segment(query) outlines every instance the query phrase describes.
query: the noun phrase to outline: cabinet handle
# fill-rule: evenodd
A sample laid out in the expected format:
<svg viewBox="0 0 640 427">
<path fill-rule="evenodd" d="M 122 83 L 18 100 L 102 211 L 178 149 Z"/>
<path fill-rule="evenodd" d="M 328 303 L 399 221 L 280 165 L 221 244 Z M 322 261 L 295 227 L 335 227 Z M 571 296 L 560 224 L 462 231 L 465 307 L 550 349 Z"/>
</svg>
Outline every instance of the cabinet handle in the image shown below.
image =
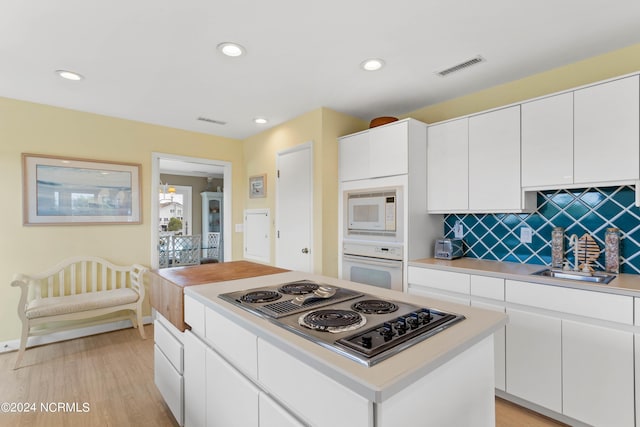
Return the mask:
<svg viewBox="0 0 640 427">
<path fill-rule="evenodd" d="M 309 249 L 308 248 L 304 248 L 300 251 L 304 254 L 308 254 L 309 253 Z"/>
</svg>

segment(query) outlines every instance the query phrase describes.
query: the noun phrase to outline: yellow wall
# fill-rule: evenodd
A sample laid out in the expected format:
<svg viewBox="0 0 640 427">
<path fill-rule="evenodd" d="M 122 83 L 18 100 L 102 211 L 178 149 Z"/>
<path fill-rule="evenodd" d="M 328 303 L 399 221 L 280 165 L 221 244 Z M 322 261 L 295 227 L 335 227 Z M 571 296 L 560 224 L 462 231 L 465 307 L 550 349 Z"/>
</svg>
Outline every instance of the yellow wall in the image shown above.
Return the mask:
<svg viewBox="0 0 640 427">
<path fill-rule="evenodd" d="M 276 153 L 310 141 L 313 141 L 314 175 L 314 222 L 313 247 L 311 252 L 314 257 L 314 272 L 337 277 L 337 191 L 338 187 L 337 174 L 337 137 L 361 130 L 366 126 L 363 121 L 325 108 L 321 108 L 302 115 L 285 123 L 248 138 L 244 142 L 244 157 L 246 172 L 243 195 L 248 209 L 263 208 L 270 209 L 272 221 L 272 236 L 275 236 L 275 223 Z M 248 177 L 267 173 L 267 194 L 266 198 L 248 199 Z M 275 238 L 271 239 L 271 263 L 275 263 Z"/>
<path fill-rule="evenodd" d="M 406 117 L 411 117 L 427 123 L 433 123 L 537 97 L 622 75 L 635 72 L 640 70 L 640 43 L 631 46 L 551 70 L 454 99 L 416 110 L 407 114 Z M 473 68 L 465 72 L 472 78 Z"/>
<path fill-rule="evenodd" d="M 233 163 L 234 195 L 239 194 L 244 175 L 241 141 L 195 133 L 25 102 L 0 98 L 0 180 L 3 184 L 1 213 L 0 265 L 0 342 L 19 338 L 20 325 L 17 313 L 19 290 L 9 286 L 14 272 L 37 273 L 68 257 L 87 254 L 100 256 L 118 264 L 140 263 L 149 266 L 151 257 L 150 193 L 151 171 L 151 152 L 158 152 L 228 161 Z M 22 226 L 21 152 L 138 163 L 141 163 L 142 207 L 142 225 L 59 226 Z M 242 222 L 243 197 L 233 197 L 233 223 Z M 241 258 L 242 235 L 234 236 L 234 258 Z"/>
</svg>

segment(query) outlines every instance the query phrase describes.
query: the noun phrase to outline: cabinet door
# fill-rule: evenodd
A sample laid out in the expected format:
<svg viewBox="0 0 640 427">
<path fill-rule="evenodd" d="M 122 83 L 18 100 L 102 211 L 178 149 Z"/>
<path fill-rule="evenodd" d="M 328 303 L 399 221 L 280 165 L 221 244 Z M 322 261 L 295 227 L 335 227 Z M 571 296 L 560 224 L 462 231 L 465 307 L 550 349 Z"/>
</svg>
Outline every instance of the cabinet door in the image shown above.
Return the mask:
<svg viewBox="0 0 640 427">
<path fill-rule="evenodd" d="M 375 128 L 369 130 L 369 143 L 370 147 L 369 156 L 369 167 L 371 177 L 379 177 L 390 176 L 408 173 L 408 152 L 409 124 L 407 121 L 400 122 Z"/>
<path fill-rule="evenodd" d="M 506 326 L 506 391 L 513 395 L 557 412 L 562 413 L 562 385 L 561 320 L 546 316 L 507 308 L 509 322 Z"/>
<path fill-rule="evenodd" d="M 184 372 L 183 376 L 184 384 L 184 423 L 185 427 L 198 427 L 206 425 L 206 408 L 207 404 L 205 368 L 206 360 L 206 346 L 190 331 L 186 331 L 183 336 L 184 352 Z"/>
<path fill-rule="evenodd" d="M 522 104 L 522 187 L 534 187 L 569 184 L 573 184 L 573 93 L 571 92 Z"/>
<path fill-rule="evenodd" d="M 369 139 L 368 132 L 363 132 L 345 137 L 339 139 L 339 173 L 340 181 L 346 181 L 362 179 L 369 177 Z"/>
<path fill-rule="evenodd" d="M 574 149 L 575 163 L 575 183 L 585 183 L 639 179 L 639 121 L 640 109 L 639 105 L 640 93 L 638 75 L 574 91 L 575 111 L 575 145 Z"/>
<path fill-rule="evenodd" d="M 261 392 L 259 396 L 259 411 L 260 427 L 304 427 L 301 423 L 276 402 L 271 399 L 265 393 Z"/>
<path fill-rule="evenodd" d="M 182 425 L 183 421 L 183 377 L 176 370 L 169 360 L 165 356 L 157 345 L 154 345 L 154 381 L 164 400 L 179 424 Z"/>
<path fill-rule="evenodd" d="M 212 350 L 207 348 L 206 353 L 206 393 L 207 397 L 206 414 L 206 425 L 212 427 L 222 426 L 229 427 L 259 427 L 259 390 L 248 380 Z"/>
<path fill-rule="evenodd" d="M 634 338 L 632 333 L 572 321 L 562 320 L 562 342 L 563 414 L 592 425 L 627 426 L 634 426 Z"/>
<path fill-rule="evenodd" d="M 487 211 L 508 211 L 521 210 L 520 159 L 520 106 L 515 106 L 482 114 L 469 118 L 469 210 L 478 212 Z"/>
<path fill-rule="evenodd" d="M 505 391 L 506 387 L 506 365 L 505 361 L 506 355 L 506 330 L 504 326 L 502 329 L 495 332 L 494 335 L 494 363 L 495 387 L 500 390 Z M 494 311 L 505 312 L 505 308 L 503 306 L 485 303 L 486 302 L 471 301 L 471 306 Z"/>
<path fill-rule="evenodd" d="M 434 126 L 428 127 L 427 152 L 427 184 L 428 188 L 427 195 L 427 210 L 437 212 L 468 210 L 468 117 Z"/>
</svg>

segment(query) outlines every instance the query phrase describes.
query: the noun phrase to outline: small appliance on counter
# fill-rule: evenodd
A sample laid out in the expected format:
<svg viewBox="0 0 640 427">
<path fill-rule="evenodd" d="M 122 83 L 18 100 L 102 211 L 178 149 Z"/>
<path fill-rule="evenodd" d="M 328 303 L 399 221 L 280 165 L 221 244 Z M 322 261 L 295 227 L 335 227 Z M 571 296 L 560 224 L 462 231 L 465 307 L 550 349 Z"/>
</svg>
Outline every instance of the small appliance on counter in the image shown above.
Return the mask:
<svg viewBox="0 0 640 427">
<path fill-rule="evenodd" d="M 438 259 L 443 259 L 450 260 L 460 258 L 463 256 L 463 239 L 442 238 L 444 239 L 437 239 L 435 245 L 434 253 L 434 257 Z"/>
</svg>

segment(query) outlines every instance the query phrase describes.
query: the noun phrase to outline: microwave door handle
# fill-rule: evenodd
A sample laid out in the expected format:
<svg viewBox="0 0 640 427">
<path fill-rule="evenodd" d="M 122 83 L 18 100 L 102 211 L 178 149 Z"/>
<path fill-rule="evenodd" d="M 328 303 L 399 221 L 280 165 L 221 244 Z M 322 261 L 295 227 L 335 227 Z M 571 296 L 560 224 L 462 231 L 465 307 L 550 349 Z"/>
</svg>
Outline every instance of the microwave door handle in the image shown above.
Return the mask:
<svg viewBox="0 0 640 427">
<path fill-rule="evenodd" d="M 345 255 L 342 258 L 346 261 L 350 261 L 368 265 L 372 265 L 391 268 L 402 268 L 402 261 L 397 261 L 391 260 L 387 261 L 381 260 L 376 260 L 369 258 L 357 257 Z"/>
</svg>

